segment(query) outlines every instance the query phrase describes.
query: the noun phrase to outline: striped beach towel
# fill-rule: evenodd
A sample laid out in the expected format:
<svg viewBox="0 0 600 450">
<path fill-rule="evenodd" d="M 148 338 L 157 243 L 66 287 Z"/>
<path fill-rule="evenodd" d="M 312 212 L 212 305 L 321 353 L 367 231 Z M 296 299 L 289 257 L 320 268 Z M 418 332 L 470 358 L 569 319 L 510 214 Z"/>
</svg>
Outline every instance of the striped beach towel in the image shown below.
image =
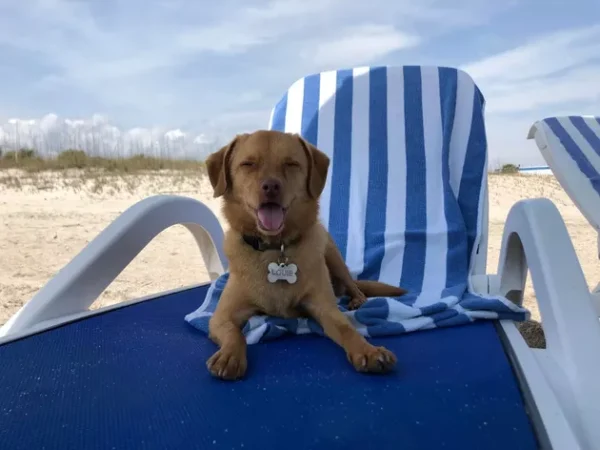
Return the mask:
<svg viewBox="0 0 600 450">
<path fill-rule="evenodd" d="M 328 180 L 321 198 L 320 219 L 332 235 L 354 278 L 376 280 L 409 289 L 409 294 L 398 298 L 372 298 L 355 312 L 346 310 L 347 299 L 340 299 L 339 306 L 363 336 L 390 336 L 418 330 L 467 324 L 477 319 L 498 319 L 527 320 L 529 312 L 500 296 L 478 295 L 472 291 L 468 278 L 475 269 L 486 218 L 484 213 L 487 191 L 487 146 L 483 118 L 484 98 L 468 74 L 452 68 L 406 66 L 401 67 L 370 67 L 324 72 L 303 78 L 294 83 L 272 111 L 270 129 L 301 134 L 331 158 Z M 322 328 L 311 319 L 282 319 L 256 315 L 245 326 L 243 331 L 249 344 L 279 337 L 285 334 L 323 333 Z M 209 320 L 229 275 L 225 273 L 211 285 L 201 306 L 184 318 L 188 323 L 207 334 Z"/>
<path fill-rule="evenodd" d="M 600 192 L 600 117 L 586 116 L 568 116 L 564 117 L 550 117 L 541 121 L 549 144 L 556 151 L 552 152 L 552 168 L 559 171 L 561 175 L 567 177 L 573 191 L 576 203 L 586 197 L 594 200 L 594 207 Z"/>
</svg>

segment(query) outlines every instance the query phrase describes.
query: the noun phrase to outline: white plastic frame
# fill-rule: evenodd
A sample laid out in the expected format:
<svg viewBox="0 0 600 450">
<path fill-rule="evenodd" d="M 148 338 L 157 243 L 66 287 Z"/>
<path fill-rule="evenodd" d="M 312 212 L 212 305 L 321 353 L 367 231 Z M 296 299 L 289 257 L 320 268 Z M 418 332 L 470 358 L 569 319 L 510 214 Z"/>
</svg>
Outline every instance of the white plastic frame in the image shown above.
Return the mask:
<svg viewBox="0 0 600 450">
<path fill-rule="evenodd" d="M 546 349 L 540 350 L 529 349 L 512 321 L 501 321 L 501 329 L 524 389 L 535 405 L 539 419 L 538 424 L 543 424 L 547 440 L 545 447 L 559 449 L 600 449 L 600 384 L 596 381 L 600 368 L 600 327 L 581 267 L 563 220 L 554 204 L 548 199 L 519 200 L 511 209 L 505 225 L 498 274 L 490 277 L 490 293 L 503 295 L 521 301 L 529 268 L 538 303 L 546 340 Z"/>
<path fill-rule="evenodd" d="M 597 233 L 597 255 L 600 260 L 600 199 L 597 194 L 591 187 L 589 182 L 577 167 L 575 163 L 562 147 L 555 135 L 549 129 L 545 122 L 540 120 L 535 122 L 530 128 L 526 139 L 534 139 L 539 150 L 554 175 L 567 194 Z M 600 283 L 591 291 L 596 314 L 600 317 Z M 556 119 L 567 119 L 559 115 Z M 585 118 L 590 116 L 580 116 Z"/>
<path fill-rule="evenodd" d="M 157 195 L 145 199 L 135 204 L 125 211 L 93 240 L 71 261 L 62 269 L 27 303 L 0 328 L 0 337 L 16 334 L 20 335 L 31 329 L 40 329 L 40 325 L 55 326 L 86 312 L 96 299 L 154 237 L 166 229 L 177 224 L 185 226 L 193 235 L 199 247 L 211 280 L 215 279 L 226 270 L 228 263 L 223 251 L 223 230 L 215 214 L 204 204 L 192 198 L 172 195 Z"/>
<path fill-rule="evenodd" d="M 506 222 L 498 275 L 476 275 L 482 293 L 512 296 L 517 293 L 517 302 L 521 301 L 529 266 L 541 311 L 547 343 L 546 350 L 533 350 L 528 347 L 512 321 L 501 321 L 499 330 L 520 382 L 542 447 L 571 450 L 600 448 L 600 386 L 594 379 L 600 370 L 600 324 L 596 319 L 585 280 L 562 218 L 554 205 L 547 199 L 522 200 L 512 207 Z M 195 235 L 212 279 L 226 270 L 227 262 L 222 249 L 223 231 L 216 217 L 208 207 L 196 200 L 177 196 L 155 196 L 143 200 L 124 212 L 63 269 L 0 330 L 5 344 L 13 340 L 87 316 L 99 314 L 137 302 L 159 297 L 164 293 L 92 311 L 86 311 L 94 300 L 153 238 L 163 230 L 175 224 L 184 224 Z"/>
</svg>

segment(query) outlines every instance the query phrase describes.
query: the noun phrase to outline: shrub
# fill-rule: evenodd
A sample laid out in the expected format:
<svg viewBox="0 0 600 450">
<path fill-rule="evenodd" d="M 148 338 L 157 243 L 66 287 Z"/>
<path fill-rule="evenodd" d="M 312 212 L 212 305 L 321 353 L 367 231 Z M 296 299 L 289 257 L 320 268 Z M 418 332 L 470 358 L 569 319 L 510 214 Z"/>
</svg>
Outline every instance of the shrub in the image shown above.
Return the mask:
<svg viewBox="0 0 600 450">
<path fill-rule="evenodd" d="M 514 174 L 519 173 L 519 168 L 517 165 L 511 164 L 505 164 L 500 168 L 500 173 L 505 174 Z"/>
<path fill-rule="evenodd" d="M 17 151 L 10 151 L 6 152 L 2 155 L 2 159 L 10 161 L 21 161 L 34 159 L 38 159 L 35 150 L 26 148 L 23 148 Z"/>
<path fill-rule="evenodd" d="M 58 166 L 65 169 L 73 168 L 77 168 L 79 169 L 87 167 L 88 163 L 88 158 L 86 154 L 83 150 L 78 150 L 70 149 L 62 152 L 58 154 L 57 160 Z"/>
<path fill-rule="evenodd" d="M 22 169 L 29 172 L 36 172 L 46 170 L 85 169 L 96 169 L 101 171 L 124 174 L 165 170 L 204 171 L 204 163 L 200 161 L 159 158 L 139 154 L 124 158 L 120 157 L 110 158 L 95 156 L 88 156 L 83 150 L 69 149 L 62 151 L 54 158 L 40 158 L 34 150 L 28 149 L 22 149 L 18 151 L 6 151 L 0 155 L 0 169 L 15 168 Z"/>
</svg>

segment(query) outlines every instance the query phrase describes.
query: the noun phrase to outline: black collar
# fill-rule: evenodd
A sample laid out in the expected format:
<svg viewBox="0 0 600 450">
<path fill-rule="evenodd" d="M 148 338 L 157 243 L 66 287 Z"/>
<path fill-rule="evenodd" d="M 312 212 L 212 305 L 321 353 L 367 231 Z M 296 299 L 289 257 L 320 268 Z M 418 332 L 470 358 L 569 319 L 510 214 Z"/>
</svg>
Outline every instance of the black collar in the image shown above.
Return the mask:
<svg viewBox="0 0 600 450">
<path fill-rule="evenodd" d="M 273 243 L 266 242 L 257 236 L 243 235 L 243 239 L 245 243 L 252 247 L 254 250 L 262 252 L 269 250 L 281 250 L 282 243 L 277 243 L 273 242 Z M 296 244 L 301 239 L 298 237 L 287 243 L 282 244 L 286 247 Z"/>
</svg>

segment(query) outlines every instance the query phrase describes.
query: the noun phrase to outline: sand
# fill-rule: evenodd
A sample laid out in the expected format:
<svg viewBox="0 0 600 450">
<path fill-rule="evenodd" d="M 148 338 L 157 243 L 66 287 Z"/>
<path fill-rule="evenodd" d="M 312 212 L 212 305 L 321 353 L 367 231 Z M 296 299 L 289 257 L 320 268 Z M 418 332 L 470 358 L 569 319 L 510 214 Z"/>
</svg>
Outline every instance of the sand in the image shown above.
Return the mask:
<svg viewBox="0 0 600 450">
<path fill-rule="evenodd" d="M 0 325 L 4 322 L 35 294 L 53 275 L 73 258 L 81 249 L 122 212 L 136 202 L 148 196 L 163 193 L 180 194 L 204 201 L 223 221 L 219 208 L 219 201 L 212 198 L 210 185 L 205 177 L 196 173 L 175 173 L 163 172 L 144 175 L 110 176 L 78 171 L 66 173 L 39 173 L 32 176 L 15 171 L 0 171 Z M 163 232 L 144 249 L 95 302 L 92 309 L 149 294 L 209 280 L 202 259 L 191 235 L 182 226 L 175 226 Z M 490 218 L 488 264 L 488 273 L 496 273 L 504 222 L 511 206 L 520 199 L 540 197 L 547 197 L 556 204 L 565 221 L 590 287 L 595 287 L 600 280 L 600 265 L 597 257 L 596 234 L 552 176 L 524 176 L 490 175 Z M 533 320 L 540 320 L 534 291 L 529 280 L 526 291 L 526 306 L 532 311 Z"/>
</svg>

